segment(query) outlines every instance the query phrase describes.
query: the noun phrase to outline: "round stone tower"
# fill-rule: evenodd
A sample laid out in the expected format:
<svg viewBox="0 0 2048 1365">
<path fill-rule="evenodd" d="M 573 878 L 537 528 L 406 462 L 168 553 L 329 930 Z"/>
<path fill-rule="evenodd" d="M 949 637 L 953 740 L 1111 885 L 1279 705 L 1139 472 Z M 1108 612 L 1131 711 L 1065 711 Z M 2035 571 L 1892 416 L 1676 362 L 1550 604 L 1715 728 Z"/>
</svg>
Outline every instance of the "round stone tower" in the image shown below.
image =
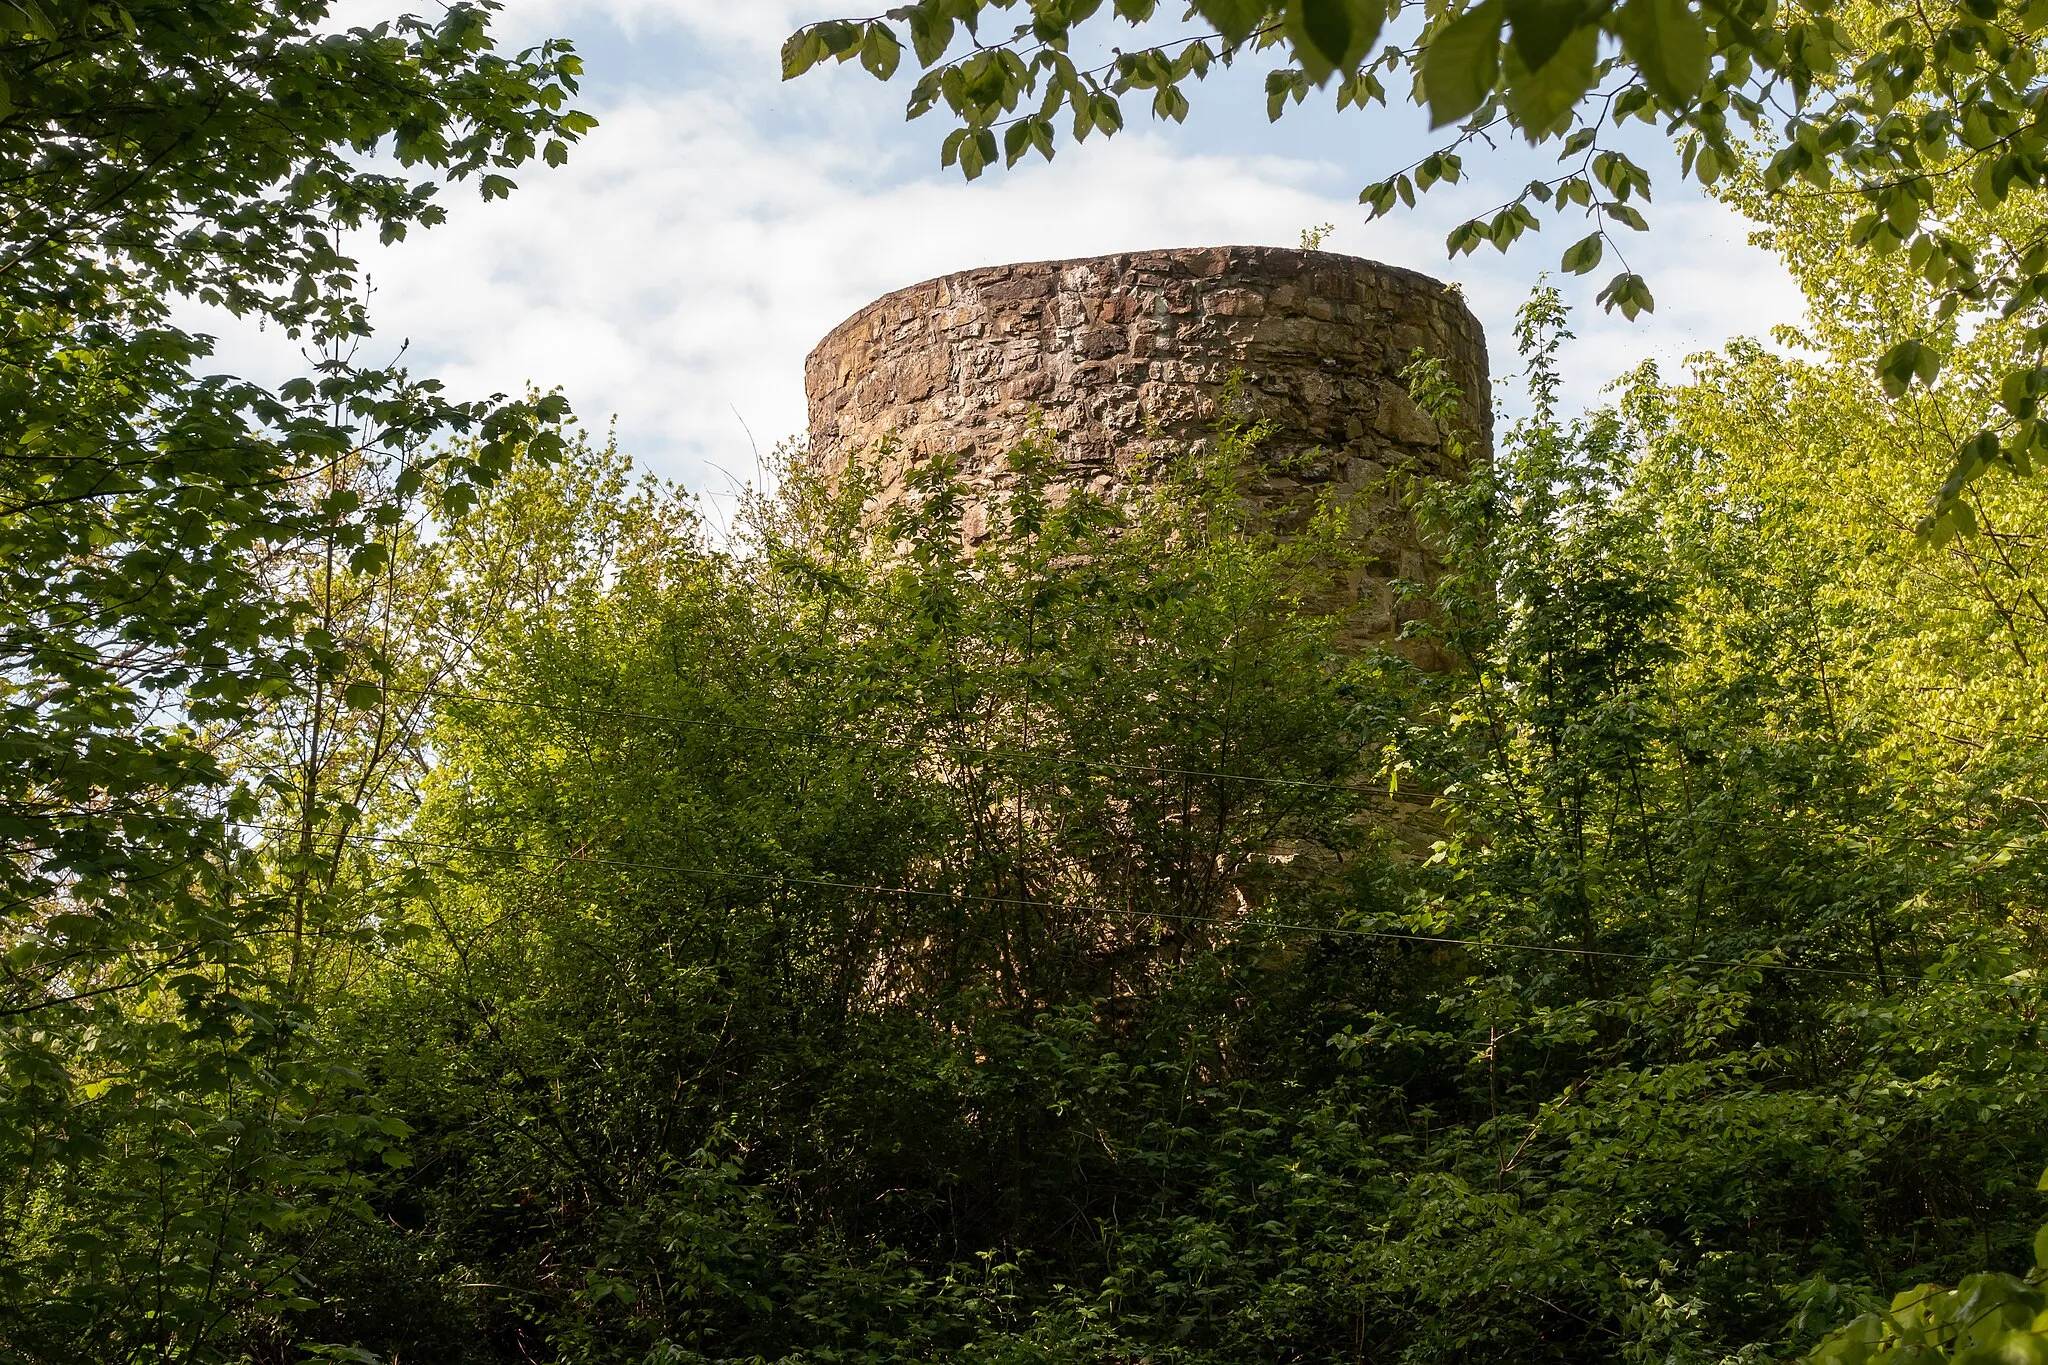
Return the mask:
<svg viewBox="0 0 2048 1365">
<path fill-rule="evenodd" d="M 1416 350 L 1442 358 L 1464 397 L 1457 424 L 1469 459 L 1486 459 L 1491 434 L 1489 381 L 1482 329 L 1455 290 L 1418 273 L 1331 253 L 1251 246 L 1141 252 L 970 270 L 898 290 L 861 309 L 822 340 L 806 361 L 810 459 L 830 477 L 858 460 L 876 476 L 883 506 L 904 496 L 907 474 L 937 454 L 954 454 L 969 492 L 964 531 L 978 539 L 1009 477 L 1002 457 L 1037 424 L 1052 434 L 1063 471 L 1052 490 L 1083 488 L 1106 495 L 1147 478 L 1166 457 L 1213 438 L 1226 385 L 1239 372 L 1245 415 L 1273 426 L 1247 479 L 1247 496 L 1282 531 L 1305 516 L 1323 488 L 1344 499 L 1365 562 L 1332 582 L 1333 605 L 1349 608 L 1351 642 L 1391 641 L 1404 614 L 1391 589 L 1392 580 L 1426 578 L 1428 566 L 1411 520 L 1383 476 L 1397 465 L 1448 475 L 1442 430 L 1410 401 L 1399 373 Z"/>
</svg>

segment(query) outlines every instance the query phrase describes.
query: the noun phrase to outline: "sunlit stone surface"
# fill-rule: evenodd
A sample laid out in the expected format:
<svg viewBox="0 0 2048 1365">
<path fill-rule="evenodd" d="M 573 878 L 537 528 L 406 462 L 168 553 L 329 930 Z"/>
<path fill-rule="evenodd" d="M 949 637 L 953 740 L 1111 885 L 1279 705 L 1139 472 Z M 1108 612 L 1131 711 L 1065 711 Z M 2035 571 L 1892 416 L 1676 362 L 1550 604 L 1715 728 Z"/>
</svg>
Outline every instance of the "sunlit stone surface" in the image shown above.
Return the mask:
<svg viewBox="0 0 2048 1365">
<path fill-rule="evenodd" d="M 1417 349 L 1444 358 L 1466 398 L 1458 424 L 1470 458 L 1485 458 L 1491 430 L 1485 347 L 1480 326 L 1455 290 L 1418 273 L 1332 253 L 1222 246 L 1000 266 L 949 275 L 885 295 L 831 331 L 806 361 L 811 458 L 830 476 L 859 459 L 876 474 L 883 506 L 903 496 L 907 473 L 939 453 L 955 453 L 971 495 L 964 528 L 971 539 L 984 534 L 987 507 L 1013 478 L 1002 457 L 1038 422 L 1055 434 L 1062 468 L 1055 492 L 1081 487 L 1106 494 L 1146 479 L 1171 453 L 1212 437 L 1228 376 L 1241 371 L 1247 414 L 1274 426 L 1248 479 L 1248 495 L 1279 529 L 1299 524 L 1322 489 L 1343 497 L 1364 564 L 1333 573 L 1331 604 L 1348 608 L 1350 641 L 1392 641 L 1403 613 L 1390 584 L 1429 573 L 1411 521 L 1385 476 L 1398 465 L 1447 474 L 1443 432 L 1410 401 L 1399 373 Z"/>
</svg>

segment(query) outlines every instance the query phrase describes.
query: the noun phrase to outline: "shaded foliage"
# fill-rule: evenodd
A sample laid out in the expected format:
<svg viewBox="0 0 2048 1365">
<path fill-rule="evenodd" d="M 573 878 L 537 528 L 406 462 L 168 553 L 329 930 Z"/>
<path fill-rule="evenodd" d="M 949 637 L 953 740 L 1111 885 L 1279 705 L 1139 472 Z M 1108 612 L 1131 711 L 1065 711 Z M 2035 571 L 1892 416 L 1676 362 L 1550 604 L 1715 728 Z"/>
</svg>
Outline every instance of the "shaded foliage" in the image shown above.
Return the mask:
<svg viewBox="0 0 2048 1365">
<path fill-rule="evenodd" d="M 1333 622 L 1304 612 L 1345 550 L 1335 522 L 1286 544 L 1247 520 L 1233 489 L 1258 433 L 1232 428 L 1209 458 L 1123 509 L 1044 494 L 1045 451 L 1019 450 L 998 536 L 967 546 L 943 465 L 893 523 L 872 524 L 858 483 L 833 491 L 792 470 L 739 545 L 719 549 L 601 454 L 521 477 L 448 535 L 444 550 L 491 601 L 492 563 L 553 565 L 446 689 L 422 806 L 389 848 L 416 880 L 390 903 L 412 943 L 334 1007 L 379 1099 L 414 1127 L 410 1166 L 378 1178 L 382 1231 L 329 1229 L 305 1253 L 332 1294 L 321 1332 L 403 1358 L 710 1359 L 1750 1359 L 1796 1350 L 1897 1283 L 2025 1262 L 2037 1216 L 2018 1196 L 2040 1166 L 2040 1002 L 2030 930 L 2040 889 L 2024 808 L 1950 803 L 1861 711 L 1837 652 L 1897 604 L 1817 600 L 1825 538 L 1792 539 L 1687 413 L 1692 394 L 1639 377 L 1617 410 L 1566 422 L 1552 400 L 1564 316 L 1547 294 L 1523 315 L 1535 409 L 1470 484 L 1410 488 L 1455 571 L 1413 588 L 1456 668 L 1422 675 L 1393 655 L 1331 656 Z M 1418 399 L 1448 415 L 1452 398 L 1427 362 L 1413 372 Z"/>
<path fill-rule="evenodd" d="M 1345 108 L 1386 119 L 1391 85 L 1428 110 L 1432 128 L 1455 127 L 1448 141 L 1360 192 L 1374 218 L 1466 177 L 1466 158 L 1497 153 L 1502 132 L 1557 151 L 1558 173 L 1537 177 L 1447 234 L 1452 257 L 1489 245 L 1505 251 L 1551 216 L 1586 232 L 1561 252 L 1560 268 L 1577 275 L 1618 263 L 1598 299 L 1631 319 L 1655 307 L 1649 282 L 1628 264 L 1620 230 L 1645 231 L 1654 176 L 1627 133 L 1635 121 L 1661 129 L 1682 178 L 1721 194 L 1739 176 L 1781 209 L 1820 199 L 1841 219 L 1841 246 L 1867 262 L 1887 262 L 1938 301 L 1930 314 L 1897 321 L 1860 361 L 1891 395 L 1937 383 L 1956 343 L 1956 322 L 2005 326 L 2025 341 L 1986 385 L 1973 385 L 1965 422 L 1923 477 L 1947 465 L 1922 529 L 1942 539 L 1970 526 L 1966 489 L 1993 468 L 2029 473 L 2048 436 L 2037 408 L 2048 387 L 2047 345 L 2048 247 L 2037 196 L 2048 170 L 2047 89 L 2039 80 L 2048 8 L 2037 0 L 1942 0 L 1910 6 L 1847 0 L 1194 0 L 1164 36 L 1158 0 L 918 0 L 873 17 L 830 19 L 797 30 L 782 49 L 786 80 L 835 59 L 890 81 L 908 48 L 920 70 L 905 110 L 912 120 L 940 111 L 955 125 L 941 140 L 941 161 L 974 179 L 988 167 L 1056 153 L 1063 125 L 1075 142 L 1123 130 L 1125 99 L 1148 97 L 1154 119 L 1182 122 L 1190 110 L 1188 90 L 1215 72 L 1267 53 L 1266 112 L 1273 121 L 1320 89 Z M 1136 31 L 1133 47 L 1088 45 L 1119 25 Z M 1995 217 L 2011 229 L 1987 244 L 1980 224 Z"/>
</svg>

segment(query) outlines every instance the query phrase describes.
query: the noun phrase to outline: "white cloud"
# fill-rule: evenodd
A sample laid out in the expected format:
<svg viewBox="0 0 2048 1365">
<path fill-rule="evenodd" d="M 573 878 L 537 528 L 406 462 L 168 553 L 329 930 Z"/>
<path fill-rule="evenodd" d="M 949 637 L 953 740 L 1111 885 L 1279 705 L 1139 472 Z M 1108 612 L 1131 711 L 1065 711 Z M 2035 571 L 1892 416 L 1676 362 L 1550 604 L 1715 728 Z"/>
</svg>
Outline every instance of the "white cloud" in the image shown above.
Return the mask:
<svg viewBox="0 0 2048 1365">
<path fill-rule="evenodd" d="M 588 91 L 602 122 L 562 171 L 528 171 L 511 201 L 483 206 L 464 188 L 450 190 L 451 222 L 389 250 L 362 251 L 378 290 L 373 306 L 386 345 L 409 339 L 415 370 L 440 376 L 458 396 L 560 385 L 591 426 L 616 415 L 622 444 L 651 468 L 711 492 L 754 466 L 748 431 L 765 446 L 803 428 L 802 358 L 841 319 L 879 294 L 956 268 L 1162 246 L 1294 242 L 1305 226 L 1338 223 L 1328 245 L 1459 281 L 1490 334 L 1497 374 L 1515 368 L 1507 326 L 1536 276 L 1569 239 L 1553 228 L 1510 254 L 1444 260 L 1443 231 L 1498 193 L 1491 183 L 1367 226 L 1355 201 L 1358 170 L 1337 164 L 1335 139 L 1289 121 L 1271 139 L 1294 156 L 1217 151 L 1205 130 L 1136 131 L 969 185 L 933 165 L 936 127 L 898 125 L 895 98 L 854 73 L 787 88 L 754 59 L 695 67 L 685 80 Z M 1798 315 L 1797 293 L 1772 259 L 1744 244 L 1742 223 L 1719 205 L 1698 201 L 1665 204 L 1634 262 L 1657 289 L 1661 309 L 1652 321 L 1629 325 L 1592 307 L 1593 285 L 1568 280 L 1581 341 L 1567 359 L 1571 400 L 1597 402 L 1601 383 L 1647 354 L 1665 361 Z M 758 52 L 821 6 L 700 0 L 525 0 L 515 11 L 519 28 L 573 33 L 596 16 L 630 30 L 678 29 Z M 277 348 L 236 332 L 223 347 L 222 364 L 275 375 Z"/>
<path fill-rule="evenodd" d="M 614 24 L 630 37 L 679 28 L 704 39 L 773 52 L 789 34 L 804 23 L 861 11 L 858 5 L 844 11 L 809 0 L 673 0 L 523 0 L 508 15 L 520 28 L 570 33 L 596 19 Z"/>
<path fill-rule="evenodd" d="M 386 335 L 411 337 L 417 357 L 459 390 L 560 383 L 591 420 L 616 412 L 626 444 L 656 466 L 698 482 L 714 467 L 743 468 L 752 462 L 741 420 L 763 441 L 796 434 L 803 424 L 801 361 L 811 345 L 842 318 L 886 290 L 975 264 L 1228 241 L 1286 242 L 1333 207 L 1312 185 L 1315 168 L 1281 161 L 1187 155 L 1143 133 L 1039 169 L 967 186 L 934 177 L 863 188 L 837 172 L 832 148 L 807 151 L 765 140 L 727 106 L 705 95 L 642 100 L 614 109 L 568 170 L 536 180 L 505 205 L 462 205 L 449 224 L 375 260 L 376 311 Z"/>
</svg>

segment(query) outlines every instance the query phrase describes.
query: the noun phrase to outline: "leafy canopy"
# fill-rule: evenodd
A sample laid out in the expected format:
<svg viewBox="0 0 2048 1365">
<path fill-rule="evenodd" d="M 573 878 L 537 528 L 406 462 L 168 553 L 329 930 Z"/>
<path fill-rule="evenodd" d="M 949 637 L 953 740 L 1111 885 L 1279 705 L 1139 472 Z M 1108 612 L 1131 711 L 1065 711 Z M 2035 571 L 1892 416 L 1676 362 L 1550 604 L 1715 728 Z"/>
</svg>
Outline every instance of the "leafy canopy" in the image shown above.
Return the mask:
<svg viewBox="0 0 2048 1365">
<path fill-rule="evenodd" d="M 1272 119 L 1319 87 L 1333 91 L 1339 108 L 1385 106 L 1395 82 L 1452 134 L 1445 145 L 1361 192 L 1375 217 L 1463 174 L 1463 153 L 1502 129 L 1558 149 L 1563 170 L 1451 230 L 1450 252 L 1508 247 L 1550 215 L 1583 219 L 1591 228 L 1561 253 L 1565 271 L 1591 273 L 1611 254 L 1623 263 L 1599 294 L 1603 304 L 1632 318 L 1655 306 L 1648 282 L 1625 265 L 1616 230 L 1644 231 L 1652 176 L 1612 140 L 1631 119 L 1660 128 L 1678 153 L 1680 174 L 1712 187 L 1757 156 L 1771 192 L 1849 196 L 1863 204 L 1853 245 L 1881 256 L 1903 251 L 1941 297 L 1942 314 L 2021 319 L 2030 353 L 2005 372 L 1999 407 L 1980 413 L 1924 530 L 1952 530 L 1962 487 L 1995 464 L 2026 471 L 2048 441 L 2038 402 L 2048 390 L 2048 229 L 2039 225 L 1993 257 L 1970 250 L 1958 221 L 2034 195 L 2048 171 L 2048 86 L 2039 83 L 2045 0 L 1938 0 L 1911 8 L 1852 0 L 1193 0 L 1186 14 L 1200 29 L 1083 67 L 1072 54 L 1074 39 L 1116 21 L 1138 27 L 1157 17 L 1153 0 L 919 0 L 872 19 L 827 21 L 799 29 L 783 48 L 785 77 L 795 77 L 831 57 L 891 78 L 907 42 L 921 70 L 907 108 L 913 119 L 943 106 L 955 121 L 941 156 L 972 179 L 990 164 L 1055 153 L 1062 122 L 1076 141 L 1124 127 L 1124 98 L 1149 93 L 1155 118 L 1184 119 L 1190 84 L 1248 52 L 1274 54 L 1265 82 Z M 1896 335 L 1875 367 L 1887 391 L 1936 382 L 1945 350 L 1937 335 Z M 1965 203 L 1940 206 L 1936 188 L 1951 180 L 1971 187 Z M 993 12 L 1023 11 L 1005 33 L 983 36 Z"/>
<path fill-rule="evenodd" d="M 408 498 L 431 484 L 458 508 L 508 465 L 515 447 L 543 459 L 558 442 L 559 400 L 456 402 L 397 368 L 357 360 L 370 328 L 346 234 L 373 230 L 386 242 L 441 220 L 440 182 L 472 179 L 487 199 L 510 193 L 509 170 L 536 158 L 558 164 L 591 120 L 569 109 L 578 59 L 559 42 L 507 56 L 492 47 L 488 2 L 451 4 L 434 17 L 339 31 L 322 0 L 11 0 L 0 4 L 0 841 L 0 1340 L 20 1358 L 212 1359 L 229 1312 L 282 1313 L 305 1303 L 282 1242 L 351 1187 L 335 1164 L 365 1137 L 379 1145 L 396 1130 L 335 1104 L 347 1073 L 309 1059 L 283 943 L 302 935 L 305 919 L 246 845 L 255 800 L 231 781 L 216 740 L 308 674 L 332 678 L 350 665 L 343 648 L 265 568 L 307 541 L 363 571 L 375 570 Z M 312 372 L 274 389 L 204 370 L 213 340 L 176 322 L 180 299 L 217 305 L 303 342 Z M 382 500 L 331 476 L 344 463 L 389 470 Z M 474 438 L 441 456 L 425 443 L 452 430 Z"/>
</svg>

